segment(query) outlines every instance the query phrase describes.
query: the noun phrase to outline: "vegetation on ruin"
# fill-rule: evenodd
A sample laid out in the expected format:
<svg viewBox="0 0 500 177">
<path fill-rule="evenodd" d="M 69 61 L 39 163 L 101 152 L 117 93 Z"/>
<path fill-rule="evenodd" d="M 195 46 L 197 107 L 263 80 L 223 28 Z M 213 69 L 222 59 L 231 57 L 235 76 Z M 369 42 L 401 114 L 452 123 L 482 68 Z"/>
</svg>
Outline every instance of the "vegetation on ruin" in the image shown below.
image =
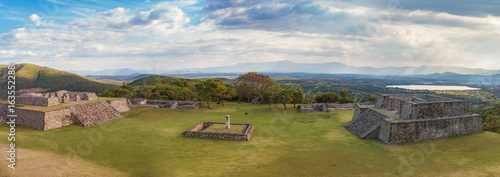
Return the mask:
<svg viewBox="0 0 500 177">
<path fill-rule="evenodd" d="M 213 105 L 213 109 L 188 110 L 176 109 L 161 109 L 146 107 L 131 107 L 131 111 L 124 113 L 125 118 L 87 128 L 72 125 L 45 132 L 23 127 L 16 127 L 16 145 L 20 159 L 15 172 L 17 176 L 47 176 L 55 174 L 59 176 L 82 176 L 92 174 L 103 176 L 495 176 L 500 173 L 500 134 L 490 132 L 394 145 L 388 145 L 376 139 L 359 139 L 343 127 L 352 119 L 353 110 L 342 110 L 323 112 L 300 113 L 294 109 L 284 110 L 280 104 L 270 110 L 265 106 L 242 103 L 228 102 L 225 106 Z M 233 141 L 184 138 L 181 133 L 202 121 L 224 122 L 227 114 L 231 115 L 231 123 L 253 123 L 255 130 L 250 141 Z M 12 170 L 7 170 L 7 160 L 0 160 L 0 172 L 4 175 L 11 175 Z M 8 125 L 0 125 L 0 134 L 8 134 Z M 5 149 L 8 145 L 8 140 L 1 138 L 0 149 Z M 2 159 L 7 153 L 0 153 Z"/>
</svg>

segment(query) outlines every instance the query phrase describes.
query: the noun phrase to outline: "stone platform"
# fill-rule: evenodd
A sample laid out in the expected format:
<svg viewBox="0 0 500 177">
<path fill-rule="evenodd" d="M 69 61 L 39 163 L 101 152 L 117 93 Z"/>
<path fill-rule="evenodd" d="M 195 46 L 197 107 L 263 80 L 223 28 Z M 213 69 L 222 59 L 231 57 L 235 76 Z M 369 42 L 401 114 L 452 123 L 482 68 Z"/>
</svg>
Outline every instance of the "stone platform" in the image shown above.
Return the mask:
<svg viewBox="0 0 500 177">
<path fill-rule="evenodd" d="M 464 101 L 429 95 L 381 95 L 375 107 L 371 106 L 361 106 L 357 105 L 352 120 L 345 127 L 355 135 L 362 139 L 378 138 L 388 144 L 411 142 L 437 138 L 461 135 L 484 132 L 482 121 L 480 115 L 472 113 L 469 108 L 469 103 Z"/>
<path fill-rule="evenodd" d="M 244 125 L 243 129 L 238 133 L 223 132 L 219 132 L 205 131 L 206 130 L 211 126 L 214 124 L 221 124 L 226 125 L 225 123 L 211 122 L 200 122 L 183 133 L 185 137 L 195 138 L 206 139 L 232 140 L 241 141 L 248 141 L 250 138 L 254 130 L 253 124 L 239 123 L 231 123 L 230 122 L 231 126 L 236 125 Z"/>
</svg>

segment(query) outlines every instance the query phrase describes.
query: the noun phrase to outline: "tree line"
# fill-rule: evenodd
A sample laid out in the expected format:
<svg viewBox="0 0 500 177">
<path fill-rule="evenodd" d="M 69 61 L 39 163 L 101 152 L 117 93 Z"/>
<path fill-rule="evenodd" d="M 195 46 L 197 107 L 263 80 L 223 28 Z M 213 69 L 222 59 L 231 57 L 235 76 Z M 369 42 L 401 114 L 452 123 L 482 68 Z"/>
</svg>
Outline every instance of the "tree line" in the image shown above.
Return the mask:
<svg viewBox="0 0 500 177">
<path fill-rule="evenodd" d="M 297 104 L 316 102 L 323 103 L 351 103 L 356 101 L 349 98 L 349 93 L 346 91 L 341 91 L 340 96 L 334 93 L 324 93 L 315 97 L 314 100 L 305 99 L 304 92 L 300 86 L 296 86 L 284 84 L 278 84 L 267 75 L 251 72 L 249 73 L 239 76 L 234 84 L 225 83 L 219 79 L 208 79 L 203 81 L 197 80 L 175 79 L 165 80 L 161 80 L 145 85 L 139 85 L 133 86 L 125 84 L 119 87 L 106 90 L 98 95 L 105 97 L 145 98 L 150 99 L 177 100 L 185 101 L 189 100 L 194 101 L 205 101 L 210 108 L 210 102 L 215 101 L 223 105 L 225 100 L 236 100 L 240 103 L 243 101 L 262 104 L 269 104 L 269 110 L 272 104 L 283 104 L 284 108 L 287 109 L 287 104 L 293 104 L 295 109 Z"/>
</svg>

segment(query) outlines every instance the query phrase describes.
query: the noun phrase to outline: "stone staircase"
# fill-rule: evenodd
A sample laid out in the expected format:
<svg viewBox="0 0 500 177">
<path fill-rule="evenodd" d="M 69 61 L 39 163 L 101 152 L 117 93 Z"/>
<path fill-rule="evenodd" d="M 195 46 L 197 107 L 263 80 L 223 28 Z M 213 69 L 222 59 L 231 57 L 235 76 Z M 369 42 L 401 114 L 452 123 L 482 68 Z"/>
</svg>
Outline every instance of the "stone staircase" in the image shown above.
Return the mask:
<svg viewBox="0 0 500 177">
<path fill-rule="evenodd" d="M 118 118 L 123 118 L 124 116 L 117 110 L 113 107 L 107 102 L 100 102 L 105 109 L 106 109 Z"/>
<path fill-rule="evenodd" d="M 104 101 L 94 102 L 83 104 L 81 104 L 70 107 L 72 114 L 76 119 L 76 124 L 85 127 L 92 126 L 112 121 L 123 117 L 123 115 L 114 108 L 108 103 Z"/>
<path fill-rule="evenodd" d="M 366 138 L 372 132 L 377 130 L 380 126 L 381 119 L 384 115 L 381 114 L 373 110 L 369 109 L 367 109 L 356 118 L 354 119 L 345 126 L 346 128 L 358 137 L 362 139 Z"/>
</svg>

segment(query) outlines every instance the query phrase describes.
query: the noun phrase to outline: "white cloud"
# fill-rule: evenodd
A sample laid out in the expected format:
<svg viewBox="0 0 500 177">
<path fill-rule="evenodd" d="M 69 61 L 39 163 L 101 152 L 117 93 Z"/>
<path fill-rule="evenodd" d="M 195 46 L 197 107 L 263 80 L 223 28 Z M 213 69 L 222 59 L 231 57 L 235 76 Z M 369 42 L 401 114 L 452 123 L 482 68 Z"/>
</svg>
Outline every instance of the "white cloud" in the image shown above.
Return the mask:
<svg viewBox="0 0 500 177">
<path fill-rule="evenodd" d="M 149 10 L 137 11 L 120 7 L 97 13 L 87 18 L 78 19 L 68 24 L 48 25 L 41 16 L 34 14 L 27 19 L 37 26 L 43 26 L 48 28 L 32 29 L 19 29 L 0 35 L 0 61 L 33 62 L 70 70 L 87 69 L 104 69 L 126 67 L 137 69 L 159 68 L 171 70 L 183 68 L 221 66 L 245 62 L 257 62 L 287 60 L 298 62 L 311 62 L 316 63 L 336 61 L 359 66 L 407 66 L 434 65 L 476 67 L 500 69 L 496 56 L 500 56 L 494 46 L 500 46 L 499 28 L 500 17 L 489 15 L 478 17 L 461 16 L 446 13 L 420 10 L 383 10 L 370 7 L 350 6 L 344 2 L 330 1 L 314 3 L 301 2 L 293 3 L 277 1 L 209 1 L 215 3 L 205 7 L 199 15 L 201 20 L 191 23 L 193 17 L 181 9 L 200 3 L 198 1 L 188 0 L 186 1 L 162 2 L 151 6 Z"/>
<path fill-rule="evenodd" d="M 46 23 L 44 22 L 42 17 L 41 17 L 36 14 L 33 14 L 29 16 L 28 19 L 31 22 L 36 26 L 40 26 Z"/>
<path fill-rule="evenodd" d="M 142 11 L 134 14 L 130 9 L 121 8 L 121 7 L 99 13 L 90 18 L 80 19 L 74 21 L 72 25 L 78 28 L 98 30 L 122 30 L 130 32 L 140 35 L 145 33 L 147 34 L 160 35 L 165 34 L 165 35 L 177 32 L 182 31 L 184 25 L 190 22 L 189 17 L 178 7 L 163 3 L 158 4 L 152 9 L 148 11 Z"/>
</svg>

